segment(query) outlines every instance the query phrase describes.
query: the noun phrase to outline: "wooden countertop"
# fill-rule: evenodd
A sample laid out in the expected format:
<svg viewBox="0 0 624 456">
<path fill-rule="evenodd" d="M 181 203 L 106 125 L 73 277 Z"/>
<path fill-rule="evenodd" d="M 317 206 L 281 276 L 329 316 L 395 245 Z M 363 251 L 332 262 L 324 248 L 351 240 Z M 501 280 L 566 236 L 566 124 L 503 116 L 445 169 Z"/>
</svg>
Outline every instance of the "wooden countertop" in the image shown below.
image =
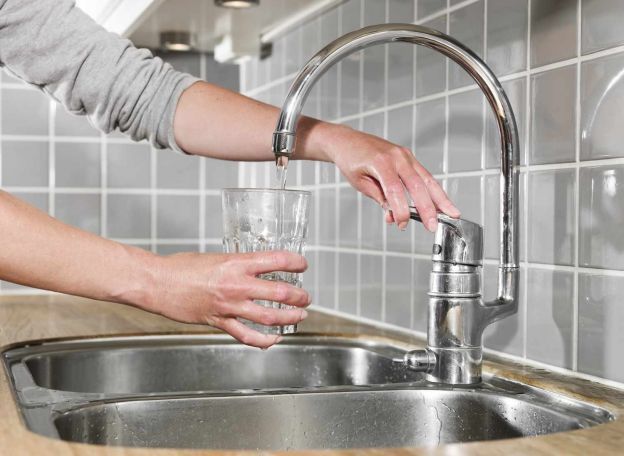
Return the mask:
<svg viewBox="0 0 624 456">
<path fill-rule="evenodd" d="M 624 453 L 624 391 L 573 377 L 561 375 L 489 356 L 484 364 L 484 371 L 553 391 L 606 408 L 620 419 L 593 428 L 538 437 L 447 445 L 438 447 L 341 451 L 322 451 L 326 456 L 363 454 L 370 455 L 509 455 L 520 454 L 543 455 L 563 454 L 568 455 L 608 455 Z M 0 347 L 4 350 L 8 346 L 33 340 L 96 336 L 177 333 L 212 333 L 211 328 L 181 324 L 125 306 L 59 295 L 49 296 L 17 296 L 0 298 Z M 28 431 L 22 422 L 10 389 L 7 377 L 4 372 L 0 377 L 0 454 L 12 455 L 133 456 L 162 455 L 219 455 L 224 456 L 249 455 L 255 452 L 119 448 L 70 443 L 44 437 Z M 300 332 L 351 335 L 369 335 L 401 342 L 415 347 L 423 345 L 421 340 L 402 334 L 311 311 L 310 317 L 300 326 Z M 321 453 L 316 450 L 284 453 L 261 452 L 263 455 L 284 454 L 308 455 Z"/>
</svg>

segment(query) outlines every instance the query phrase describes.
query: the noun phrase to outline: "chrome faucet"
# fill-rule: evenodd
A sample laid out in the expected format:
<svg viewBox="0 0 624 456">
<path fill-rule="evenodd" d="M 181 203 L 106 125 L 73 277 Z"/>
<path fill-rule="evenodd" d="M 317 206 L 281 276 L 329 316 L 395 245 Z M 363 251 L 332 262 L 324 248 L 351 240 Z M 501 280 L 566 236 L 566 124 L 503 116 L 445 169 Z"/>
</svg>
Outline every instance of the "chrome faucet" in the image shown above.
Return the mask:
<svg viewBox="0 0 624 456">
<path fill-rule="evenodd" d="M 439 214 L 432 255 L 433 267 L 430 280 L 427 349 L 408 352 L 403 361 L 412 369 L 426 372 L 428 381 L 450 384 L 473 384 L 481 381 L 482 351 L 482 335 L 485 328 L 492 323 L 517 312 L 519 275 L 517 262 L 518 242 L 518 173 L 517 169 L 519 145 L 516 122 L 508 99 L 495 75 L 475 53 L 451 37 L 429 28 L 407 24 L 382 24 L 363 28 L 340 37 L 313 56 L 296 77 L 285 100 L 273 138 L 273 151 L 277 159 L 291 156 L 295 148 L 296 128 L 303 104 L 316 81 L 334 64 L 354 52 L 373 45 L 394 42 L 406 42 L 425 46 L 438 51 L 451 59 L 468 72 L 485 94 L 497 120 L 501 140 L 500 181 L 500 251 L 497 298 L 491 302 L 484 302 L 481 295 L 481 275 L 483 251 L 482 227 L 476 223 Z M 411 218 L 420 221 L 419 215 L 412 209 Z"/>
</svg>

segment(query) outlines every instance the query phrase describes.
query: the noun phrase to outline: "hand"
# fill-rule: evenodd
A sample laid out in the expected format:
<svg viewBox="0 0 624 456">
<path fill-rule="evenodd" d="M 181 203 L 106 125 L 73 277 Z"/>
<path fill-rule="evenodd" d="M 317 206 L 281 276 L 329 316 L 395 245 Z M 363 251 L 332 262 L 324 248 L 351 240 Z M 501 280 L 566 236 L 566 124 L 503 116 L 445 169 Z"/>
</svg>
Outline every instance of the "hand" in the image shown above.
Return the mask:
<svg viewBox="0 0 624 456">
<path fill-rule="evenodd" d="M 396 222 L 400 229 L 405 229 L 410 218 L 408 194 L 421 217 L 425 226 L 432 233 L 437 227 L 437 212 L 441 211 L 452 217 L 460 217 L 460 212 L 451 202 L 442 187 L 416 159 L 410 150 L 396 145 L 377 137 L 357 131 L 345 126 L 332 125 L 330 133 L 326 135 L 325 155 L 338 167 L 354 188 L 373 199 L 385 209 L 389 209 L 393 212 L 386 212 L 386 219 L 388 223 Z"/>
<path fill-rule="evenodd" d="M 145 302 L 140 307 L 180 322 L 207 324 L 225 331 L 244 344 L 262 348 L 267 348 L 281 340 L 281 336 L 261 334 L 238 321 L 238 317 L 269 326 L 294 325 L 306 318 L 307 313 L 303 308 L 310 304 L 310 297 L 306 291 L 290 284 L 259 279 L 257 275 L 276 271 L 293 272 L 303 272 L 307 267 L 306 259 L 294 253 L 276 251 L 239 254 L 207 254 L 185 253 L 162 257 L 157 257 L 153 285 Z M 256 304 L 253 300 L 270 300 L 298 307 L 297 309 L 269 309 Z"/>
</svg>

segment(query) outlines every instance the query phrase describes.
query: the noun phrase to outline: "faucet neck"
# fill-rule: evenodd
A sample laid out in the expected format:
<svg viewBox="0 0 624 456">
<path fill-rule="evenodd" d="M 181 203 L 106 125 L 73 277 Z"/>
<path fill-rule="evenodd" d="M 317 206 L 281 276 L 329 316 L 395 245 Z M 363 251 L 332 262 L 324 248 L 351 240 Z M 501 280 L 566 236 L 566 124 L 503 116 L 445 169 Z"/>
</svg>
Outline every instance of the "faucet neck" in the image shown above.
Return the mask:
<svg viewBox="0 0 624 456">
<path fill-rule="evenodd" d="M 448 57 L 467 71 L 484 93 L 491 107 L 497 122 L 501 141 L 500 248 L 500 266 L 498 294 L 497 300 L 491 304 L 514 304 L 517 296 L 518 208 L 518 175 L 517 168 L 519 145 L 516 123 L 510 103 L 496 76 L 476 54 L 462 44 L 451 37 L 433 29 L 409 24 L 382 24 L 370 26 L 347 34 L 329 44 L 312 57 L 296 77 L 285 100 L 273 137 L 273 151 L 276 156 L 290 156 L 295 150 L 297 123 L 304 103 L 313 86 L 322 75 L 336 63 L 353 53 L 373 45 L 394 42 L 406 42 L 431 48 Z"/>
</svg>

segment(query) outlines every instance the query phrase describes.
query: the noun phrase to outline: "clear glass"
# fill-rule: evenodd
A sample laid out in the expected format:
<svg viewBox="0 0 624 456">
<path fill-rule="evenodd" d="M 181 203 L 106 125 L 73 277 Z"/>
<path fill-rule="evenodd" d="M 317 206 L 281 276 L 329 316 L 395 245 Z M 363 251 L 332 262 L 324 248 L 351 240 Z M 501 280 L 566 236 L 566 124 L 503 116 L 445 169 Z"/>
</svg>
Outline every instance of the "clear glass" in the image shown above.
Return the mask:
<svg viewBox="0 0 624 456">
<path fill-rule="evenodd" d="M 306 191 L 271 189 L 223 189 L 222 196 L 224 236 L 223 243 L 225 253 L 237 253 L 282 250 L 293 252 L 303 255 L 305 252 L 311 193 Z M 302 287 L 302 273 L 277 272 L 262 274 L 258 278 L 274 281 L 284 281 L 298 287 Z M 291 334 L 296 332 L 297 325 L 279 326 L 267 326 L 241 319 L 248 326 L 265 334 Z M 257 300 L 256 303 L 264 307 L 277 308 L 289 308 L 290 306 L 271 301 Z"/>
</svg>

